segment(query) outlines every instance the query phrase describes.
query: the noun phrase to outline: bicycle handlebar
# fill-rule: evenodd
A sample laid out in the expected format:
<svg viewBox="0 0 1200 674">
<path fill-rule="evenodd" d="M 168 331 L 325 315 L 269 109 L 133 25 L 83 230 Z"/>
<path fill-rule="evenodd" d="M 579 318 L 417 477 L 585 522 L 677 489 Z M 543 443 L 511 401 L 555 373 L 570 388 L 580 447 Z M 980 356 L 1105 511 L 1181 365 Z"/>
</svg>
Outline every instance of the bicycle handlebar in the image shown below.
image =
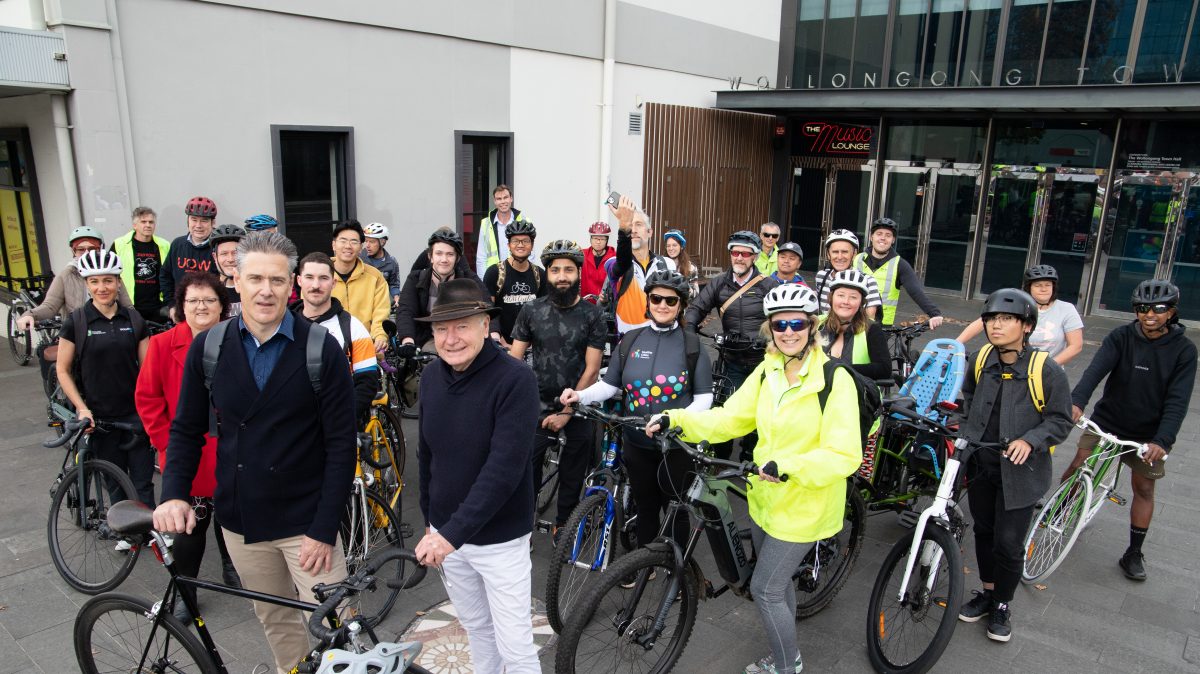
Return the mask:
<svg viewBox="0 0 1200 674">
<path fill-rule="evenodd" d="M 884 332 L 890 335 L 897 336 L 901 336 L 908 339 L 912 339 L 928 331 L 930 328 L 928 321 L 919 321 L 908 325 L 899 325 L 887 326 L 883 328 Z"/>
<path fill-rule="evenodd" d="M 310 634 L 322 642 L 335 644 L 339 633 L 344 632 L 353 619 L 336 628 L 327 628 L 321 623 L 333 616 L 339 604 L 347 598 L 373 588 L 376 582 L 375 573 L 387 563 L 397 560 L 412 563 L 415 567 L 412 576 L 401 581 L 390 579 L 384 583 L 390 588 L 399 589 L 413 587 L 423 579 L 427 571 L 426 567 L 419 564 L 414 553 L 410 550 L 396 547 L 385 550 L 369 559 L 351 576 L 341 582 L 329 585 L 319 585 L 314 589 L 314 593 L 334 588 L 333 592 L 314 610 L 307 624 Z"/>
<path fill-rule="evenodd" d="M 57 318 L 35 321 L 35 328 L 41 330 L 54 330 L 61 329 L 62 323 L 61 319 Z"/>
<path fill-rule="evenodd" d="M 899 414 L 907 419 L 906 425 L 915 426 L 920 430 L 929 430 L 953 438 L 956 450 L 962 450 L 970 446 L 983 449 L 991 449 L 999 451 L 1006 449 L 1006 443 L 1000 442 L 983 442 L 971 440 L 965 437 L 959 432 L 935 420 L 924 416 L 911 407 L 915 400 L 907 396 L 884 399 L 883 404 L 884 414 Z"/>
<path fill-rule="evenodd" d="M 716 476 L 719 478 L 737 476 L 746 477 L 759 475 L 760 467 L 750 461 L 735 461 L 719 458 L 706 454 L 703 450 L 708 448 L 708 441 L 702 441 L 698 444 L 699 449 L 682 440 L 680 436 L 682 431 L 678 426 L 668 431 L 657 433 L 661 449 L 665 453 L 672 444 L 681 448 L 695 461 L 706 466 L 727 468 Z M 761 471 L 769 476 L 777 478 L 782 482 L 788 482 L 789 474 L 779 474 L 776 462 L 771 461 L 761 467 Z"/>
<path fill-rule="evenodd" d="M 61 447 L 71 441 L 76 434 L 92 425 L 87 419 L 76 418 L 65 421 L 63 434 L 55 439 L 43 442 L 43 446 L 47 448 Z M 138 423 L 95 420 L 96 429 L 103 432 L 110 431 L 127 431 L 134 434 L 134 438 L 129 442 L 121 444 L 120 449 L 125 450 L 131 449 L 138 435 L 144 434 L 144 428 Z"/>
<path fill-rule="evenodd" d="M 582 418 L 589 418 L 610 425 L 623 426 L 638 430 L 644 430 L 647 422 L 644 417 L 634 416 L 622 416 L 606 412 L 597 405 L 580 405 L 576 403 L 574 410 L 574 416 Z"/>
<path fill-rule="evenodd" d="M 1148 444 L 1123 440 L 1101 429 L 1096 423 L 1086 416 L 1081 416 L 1076 425 L 1080 429 L 1091 432 L 1096 435 L 1102 440 L 1111 444 L 1128 448 L 1136 451 L 1139 458 L 1143 458 L 1148 450 Z M 1164 462 L 1167 458 L 1166 454 L 1161 458 Z"/>
</svg>

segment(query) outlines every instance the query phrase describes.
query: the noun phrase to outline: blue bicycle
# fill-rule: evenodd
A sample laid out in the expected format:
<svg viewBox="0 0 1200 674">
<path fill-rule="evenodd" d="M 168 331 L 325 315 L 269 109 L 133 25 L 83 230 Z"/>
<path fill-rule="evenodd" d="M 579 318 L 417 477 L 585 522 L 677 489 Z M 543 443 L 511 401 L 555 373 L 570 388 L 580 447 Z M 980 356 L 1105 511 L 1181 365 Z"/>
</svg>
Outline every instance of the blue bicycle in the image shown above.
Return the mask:
<svg viewBox="0 0 1200 674">
<path fill-rule="evenodd" d="M 577 406 L 575 416 L 596 421 L 603 430 L 601 444 L 603 456 L 601 463 L 587 478 L 584 496 L 561 529 L 563 533 L 556 546 L 548 574 L 545 600 L 549 623 L 556 632 L 561 632 L 570 608 L 597 575 L 605 570 L 614 558 L 614 541 L 618 538 L 625 551 L 637 549 L 636 510 L 632 500 L 627 476 L 621 460 L 621 436 L 624 428 L 644 429 L 645 419 L 641 417 L 622 417 L 592 406 Z"/>
</svg>

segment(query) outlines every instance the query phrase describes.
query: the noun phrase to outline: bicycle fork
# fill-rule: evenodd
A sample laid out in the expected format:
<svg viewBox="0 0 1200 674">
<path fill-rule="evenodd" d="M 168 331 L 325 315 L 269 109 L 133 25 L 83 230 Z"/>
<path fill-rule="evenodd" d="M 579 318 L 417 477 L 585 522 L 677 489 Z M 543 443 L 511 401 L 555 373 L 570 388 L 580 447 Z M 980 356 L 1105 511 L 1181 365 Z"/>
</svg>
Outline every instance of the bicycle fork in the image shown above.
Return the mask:
<svg viewBox="0 0 1200 674">
<path fill-rule="evenodd" d="M 921 566 L 933 569 L 924 582 L 924 590 L 931 591 L 937 577 L 936 569 L 941 560 L 942 552 L 939 547 L 931 543 L 926 544 L 923 540 L 924 531 L 931 518 L 943 520 L 947 519 L 947 508 L 961 463 L 955 458 L 949 458 L 933 504 L 922 512 L 914 529 L 914 533 L 903 577 L 899 587 L 897 599 L 903 604 L 912 573 L 919 557 Z"/>
</svg>

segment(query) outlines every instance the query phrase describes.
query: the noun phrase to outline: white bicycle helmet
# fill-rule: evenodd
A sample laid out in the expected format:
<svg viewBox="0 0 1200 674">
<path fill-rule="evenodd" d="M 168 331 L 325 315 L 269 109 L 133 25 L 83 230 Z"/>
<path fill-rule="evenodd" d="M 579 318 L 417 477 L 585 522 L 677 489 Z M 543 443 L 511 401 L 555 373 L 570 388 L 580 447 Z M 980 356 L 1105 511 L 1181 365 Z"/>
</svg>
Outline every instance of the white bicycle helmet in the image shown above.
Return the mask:
<svg viewBox="0 0 1200 674">
<path fill-rule="evenodd" d="M 329 649 L 322 654 L 321 661 L 317 674 L 361 674 L 398 673 L 405 672 L 420 653 L 422 646 L 421 642 L 411 642 L 397 643 L 383 642 L 364 653 L 354 653 L 340 649 Z"/>
<path fill-rule="evenodd" d="M 123 270 L 118 254 L 109 250 L 90 250 L 76 260 L 75 264 L 80 276 L 86 278 L 91 276 L 106 275 L 112 275 L 119 276 Z"/>
<path fill-rule="evenodd" d="M 363 230 L 365 236 L 373 238 L 385 239 L 389 238 L 389 228 L 381 223 L 375 222 L 365 226 Z"/>
<path fill-rule="evenodd" d="M 817 314 L 819 307 L 818 297 L 814 291 L 806 286 L 795 284 L 779 285 L 770 290 L 763 301 L 763 307 L 765 314 L 769 317 L 777 313 L 788 311 L 796 311 L 811 314 Z"/>
<path fill-rule="evenodd" d="M 90 226 L 85 225 L 73 229 L 70 234 L 69 239 L 69 245 L 73 245 L 76 240 L 83 238 L 93 238 L 98 240 L 103 244 L 104 239 L 101 233 L 96 229 Z"/>
<path fill-rule="evenodd" d="M 835 272 L 831 274 L 828 280 L 828 285 L 831 295 L 834 290 L 840 287 L 850 287 L 859 290 L 862 294 L 864 301 L 868 293 L 868 288 L 867 275 L 862 272 L 852 268 Z"/>
<path fill-rule="evenodd" d="M 825 246 L 827 250 L 831 244 L 837 241 L 845 241 L 850 243 L 857 251 L 859 248 L 859 240 L 855 234 L 849 230 L 845 229 L 837 229 L 832 231 L 825 241 Z"/>
</svg>

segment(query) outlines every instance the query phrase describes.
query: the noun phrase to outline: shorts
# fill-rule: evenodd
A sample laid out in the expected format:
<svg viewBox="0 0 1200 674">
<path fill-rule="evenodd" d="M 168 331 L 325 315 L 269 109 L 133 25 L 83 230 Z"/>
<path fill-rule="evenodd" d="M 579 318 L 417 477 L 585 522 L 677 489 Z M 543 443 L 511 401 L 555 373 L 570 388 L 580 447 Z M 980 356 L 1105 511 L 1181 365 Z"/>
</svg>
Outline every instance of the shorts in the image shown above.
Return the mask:
<svg viewBox="0 0 1200 674">
<path fill-rule="evenodd" d="M 1147 479 L 1156 480 L 1165 477 L 1165 460 L 1160 460 L 1151 465 L 1139 458 L 1136 452 L 1131 451 L 1121 455 L 1120 459 L 1131 471 Z M 1100 439 L 1098 435 L 1086 430 L 1081 436 L 1078 445 L 1079 450 L 1093 451 Z"/>
</svg>

